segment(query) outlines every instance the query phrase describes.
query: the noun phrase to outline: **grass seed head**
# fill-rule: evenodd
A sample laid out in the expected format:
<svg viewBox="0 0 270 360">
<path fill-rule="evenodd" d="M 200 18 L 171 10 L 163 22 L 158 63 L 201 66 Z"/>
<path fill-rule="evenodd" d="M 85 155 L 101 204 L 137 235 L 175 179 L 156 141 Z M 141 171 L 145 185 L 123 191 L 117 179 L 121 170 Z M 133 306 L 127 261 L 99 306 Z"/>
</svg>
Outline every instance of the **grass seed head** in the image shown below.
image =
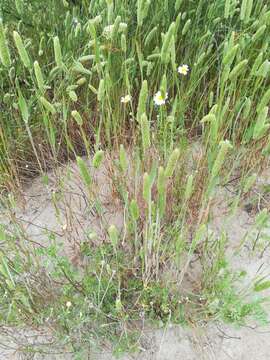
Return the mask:
<svg viewBox="0 0 270 360">
<path fill-rule="evenodd" d="M 0 59 L 2 63 L 5 67 L 10 67 L 11 65 L 11 61 L 10 54 L 7 43 L 6 39 L 5 32 L 2 19 L 0 17 Z"/>
<path fill-rule="evenodd" d="M 21 37 L 18 32 L 14 31 L 13 32 L 13 36 L 15 44 L 19 54 L 20 58 L 22 62 L 26 68 L 30 68 L 31 66 L 31 64 L 29 56 L 24 45 Z"/>
</svg>

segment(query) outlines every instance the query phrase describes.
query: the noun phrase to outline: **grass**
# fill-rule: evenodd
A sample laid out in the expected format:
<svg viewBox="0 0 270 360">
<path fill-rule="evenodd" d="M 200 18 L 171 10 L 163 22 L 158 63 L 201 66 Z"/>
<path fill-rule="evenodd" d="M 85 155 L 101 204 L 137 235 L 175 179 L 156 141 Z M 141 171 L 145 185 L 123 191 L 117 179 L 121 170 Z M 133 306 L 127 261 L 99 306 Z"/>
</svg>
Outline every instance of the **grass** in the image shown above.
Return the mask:
<svg viewBox="0 0 270 360">
<path fill-rule="evenodd" d="M 250 316 L 263 321 L 267 318 L 262 306 L 265 299 L 251 296 L 259 289 L 265 290 L 269 282 L 242 289 L 244 273 L 233 273 L 226 258 L 226 236 L 222 234 L 215 238 L 208 232 L 209 213 L 219 189 L 235 179 L 235 194 L 231 207 L 232 212 L 249 199 L 257 174 L 269 166 L 270 138 L 269 127 L 270 77 L 270 7 L 262 0 L 226 1 L 149 0 L 125 1 L 100 0 L 62 1 L 2 0 L 0 7 L 0 184 L 3 213 L 11 220 L 9 226 L 3 223 L 0 229 L 0 325 L 43 326 L 49 318 L 50 325 L 63 343 L 79 354 L 82 348 L 109 338 L 118 352 L 134 348 L 137 337 L 132 323 L 143 318 L 157 322 L 186 324 L 214 318 L 241 324 Z M 87 258 L 87 264 L 75 267 L 70 258 L 63 256 L 56 234 L 47 234 L 50 245 L 36 247 L 14 215 L 26 185 L 35 177 L 41 176 L 46 189 L 51 172 L 72 160 L 76 162 L 88 211 L 97 214 L 104 234 L 103 241 L 93 232 L 83 234 L 80 245 L 80 255 Z M 104 205 L 100 195 L 98 172 L 105 166 L 108 170 L 114 196 L 123 216 L 123 226 L 106 222 Z M 268 246 L 263 230 L 268 226 L 269 210 L 266 205 L 257 216 L 251 241 L 254 249 L 259 245 L 261 252 Z M 195 257 L 199 258 L 201 273 L 197 285 L 187 294 L 182 285 Z M 50 196 L 59 217 L 68 177 L 59 177 L 59 191 Z"/>
</svg>

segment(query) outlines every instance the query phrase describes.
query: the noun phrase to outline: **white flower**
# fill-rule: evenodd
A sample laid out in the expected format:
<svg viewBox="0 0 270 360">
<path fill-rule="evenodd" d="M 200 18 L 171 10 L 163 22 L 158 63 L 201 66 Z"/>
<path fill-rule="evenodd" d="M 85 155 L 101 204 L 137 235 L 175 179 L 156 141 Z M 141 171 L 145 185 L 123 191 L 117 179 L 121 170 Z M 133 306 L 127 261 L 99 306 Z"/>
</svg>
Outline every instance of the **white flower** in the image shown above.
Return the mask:
<svg viewBox="0 0 270 360">
<path fill-rule="evenodd" d="M 132 99 L 130 95 L 124 95 L 126 96 L 122 96 L 121 99 L 121 103 L 124 103 L 125 104 L 131 101 L 131 99 Z"/>
<path fill-rule="evenodd" d="M 162 91 L 158 91 L 154 96 L 154 103 L 159 106 L 162 105 L 164 105 L 165 104 L 168 97 L 168 93 L 166 92 L 164 97 L 161 92 Z"/>
<path fill-rule="evenodd" d="M 185 76 L 188 74 L 189 70 L 189 66 L 187 65 L 182 65 L 178 67 L 178 73 Z"/>
<path fill-rule="evenodd" d="M 72 304 L 69 300 L 66 304 L 66 307 L 69 309 L 72 305 Z"/>
</svg>

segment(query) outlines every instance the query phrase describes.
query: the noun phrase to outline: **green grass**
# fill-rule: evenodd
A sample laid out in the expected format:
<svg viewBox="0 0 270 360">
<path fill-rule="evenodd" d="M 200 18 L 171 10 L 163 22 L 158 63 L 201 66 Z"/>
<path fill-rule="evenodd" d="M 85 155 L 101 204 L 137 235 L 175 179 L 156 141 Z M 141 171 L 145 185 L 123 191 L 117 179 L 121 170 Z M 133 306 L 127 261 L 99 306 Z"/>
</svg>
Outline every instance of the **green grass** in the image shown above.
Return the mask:
<svg viewBox="0 0 270 360">
<path fill-rule="evenodd" d="M 207 1 L 169 0 L 82 0 L 77 2 L 54 0 L 43 1 L 3 0 L 0 6 L 0 176 L 1 204 L 12 220 L 12 231 L 2 224 L 0 238 L 4 245 L 0 252 L 0 323 L 43 325 L 46 318 L 55 319 L 54 328 L 63 342 L 71 344 L 73 352 L 80 348 L 76 334 L 81 333 L 80 342 L 88 345 L 108 337 L 114 342 L 121 335 L 117 349 L 133 348 L 136 342 L 128 322 L 140 319 L 142 312 L 149 320 L 184 324 L 201 319 L 220 318 L 226 321 L 242 324 L 249 315 L 261 320 L 265 317 L 261 305 L 262 299 L 250 300 L 251 288 L 247 293 L 237 290 L 243 274 L 232 274 L 225 255 L 225 242 L 222 233 L 213 246 L 207 240 L 208 213 L 219 186 L 227 183 L 237 174 L 236 194 L 232 208 L 236 209 L 248 197 L 258 172 L 269 165 L 270 145 L 269 120 L 270 86 L 270 6 L 261 0 L 238 1 L 234 0 Z M 46 182 L 48 171 L 75 159 L 83 183 L 88 208 L 102 215 L 102 207 L 94 177 L 106 157 L 111 163 L 112 181 L 124 215 L 125 234 L 113 224 L 108 224 L 106 242 L 99 248 L 95 248 L 89 239 L 83 243 L 82 254 L 89 257 L 91 266 L 79 270 L 66 258 L 60 256 L 56 240 L 49 248 L 37 250 L 33 247 L 12 215 L 18 196 L 33 177 L 41 175 Z M 186 298 L 181 286 L 192 259 L 199 253 L 202 266 L 201 286 Z M 175 268 L 175 278 L 167 283 L 162 276 L 168 263 Z M 35 275 L 40 273 L 44 259 L 50 264 L 42 278 Z M 195 152 L 195 160 L 190 167 L 193 144 L 200 144 Z M 30 273 L 34 280 L 30 284 L 19 275 Z M 178 72 L 180 65 L 188 65 L 187 74 Z M 86 158 L 93 163 L 93 170 L 88 167 Z M 58 211 L 59 199 L 52 198 Z M 123 246 L 124 241 L 129 244 L 127 254 Z M 18 237 L 23 240 L 19 246 L 14 240 Z M 260 215 L 268 218 L 267 209 Z"/>
</svg>

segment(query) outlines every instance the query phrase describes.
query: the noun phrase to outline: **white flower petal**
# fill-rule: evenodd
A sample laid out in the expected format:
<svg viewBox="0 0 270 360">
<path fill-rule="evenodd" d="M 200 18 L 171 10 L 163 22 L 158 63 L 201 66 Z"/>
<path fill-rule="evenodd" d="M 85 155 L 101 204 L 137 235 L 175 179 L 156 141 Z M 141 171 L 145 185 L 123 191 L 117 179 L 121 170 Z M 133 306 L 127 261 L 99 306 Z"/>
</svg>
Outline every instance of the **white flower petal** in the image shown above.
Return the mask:
<svg viewBox="0 0 270 360">
<path fill-rule="evenodd" d="M 154 96 L 154 103 L 159 106 L 162 105 L 164 105 L 165 104 L 168 97 L 168 93 L 165 94 L 165 98 L 162 94 L 161 91 L 158 91 Z"/>
<path fill-rule="evenodd" d="M 121 103 L 124 103 L 125 104 L 131 101 L 132 97 L 128 94 L 129 95 L 123 96 L 121 98 Z"/>
<path fill-rule="evenodd" d="M 189 71 L 189 66 L 185 64 L 184 64 L 180 66 L 179 66 L 177 70 L 179 74 L 183 75 L 187 75 L 187 74 Z"/>
</svg>

